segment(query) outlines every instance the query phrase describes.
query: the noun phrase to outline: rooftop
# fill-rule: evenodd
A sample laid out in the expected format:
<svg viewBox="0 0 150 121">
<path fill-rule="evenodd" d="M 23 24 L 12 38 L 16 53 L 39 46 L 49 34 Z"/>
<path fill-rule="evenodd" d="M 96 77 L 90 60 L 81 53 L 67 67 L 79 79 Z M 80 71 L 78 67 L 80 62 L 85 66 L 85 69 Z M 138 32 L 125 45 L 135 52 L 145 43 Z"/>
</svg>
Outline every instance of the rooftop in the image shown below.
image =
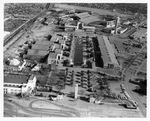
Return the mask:
<svg viewBox="0 0 150 121">
<path fill-rule="evenodd" d="M 59 40 L 60 45 L 61 44 L 64 44 L 65 42 L 65 41 L 61 39 L 62 40 Z"/>
<path fill-rule="evenodd" d="M 35 55 L 44 56 L 48 54 L 48 51 L 42 50 L 38 50 L 28 49 L 28 51 L 27 55 Z"/>
<path fill-rule="evenodd" d="M 105 45 L 106 47 L 111 60 L 113 63 L 118 64 L 118 62 L 115 56 L 114 51 L 114 50 L 108 39 L 108 37 L 104 36 L 103 35 L 103 39 L 105 43 Z"/>
<path fill-rule="evenodd" d="M 33 44 L 32 47 L 32 49 L 39 50 L 49 50 L 49 45 L 45 45 Z"/>
<path fill-rule="evenodd" d="M 80 21 L 86 24 L 88 24 L 95 21 L 103 21 L 97 16 L 88 16 L 90 17 L 82 18 Z"/>
<path fill-rule="evenodd" d="M 18 75 L 8 74 L 10 75 L 4 75 L 4 83 L 18 83 L 16 84 L 27 83 L 28 81 L 28 76 L 26 76 L 20 75 L 22 76 Z"/>
<path fill-rule="evenodd" d="M 50 46 L 54 43 L 53 42 L 44 40 L 39 40 L 35 42 L 37 43 L 36 44 L 42 45 L 46 45 Z"/>
<path fill-rule="evenodd" d="M 65 24 L 65 27 L 70 28 L 76 28 L 76 26 L 68 24 Z"/>
<path fill-rule="evenodd" d="M 56 49 L 62 48 L 61 47 L 61 45 L 55 43 L 54 45 Z"/>
<path fill-rule="evenodd" d="M 55 53 L 50 53 L 48 57 L 48 58 L 55 59 L 56 59 L 57 54 Z"/>
<path fill-rule="evenodd" d="M 81 19 L 86 18 L 91 16 L 88 12 L 85 12 L 81 13 L 75 13 L 75 15 L 79 17 Z"/>
<path fill-rule="evenodd" d="M 118 64 L 118 62 L 116 58 L 115 57 L 114 51 L 113 48 L 108 39 L 106 36 L 98 36 L 98 40 L 100 49 L 101 50 L 102 58 L 104 62 L 104 63 L 111 62 L 115 64 Z"/>
<path fill-rule="evenodd" d="M 62 50 L 57 48 L 55 50 L 56 55 L 57 54 L 61 54 Z"/>
<path fill-rule="evenodd" d="M 51 39 L 50 41 L 53 42 L 57 40 L 58 39 L 63 38 L 59 36 L 58 36 L 55 34 L 54 34 Z"/>
</svg>

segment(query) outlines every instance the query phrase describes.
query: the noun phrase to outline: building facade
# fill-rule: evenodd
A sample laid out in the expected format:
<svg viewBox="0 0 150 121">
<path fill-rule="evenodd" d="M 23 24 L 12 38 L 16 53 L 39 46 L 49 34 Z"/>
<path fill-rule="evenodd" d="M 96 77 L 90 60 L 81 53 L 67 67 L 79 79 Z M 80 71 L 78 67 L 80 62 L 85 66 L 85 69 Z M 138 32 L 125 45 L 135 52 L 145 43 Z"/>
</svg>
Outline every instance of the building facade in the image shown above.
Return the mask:
<svg viewBox="0 0 150 121">
<path fill-rule="evenodd" d="M 29 94 L 33 94 L 34 90 L 36 86 L 36 82 L 37 80 L 36 76 L 32 75 L 30 77 L 21 75 L 19 75 L 21 76 L 12 74 L 10 75 L 4 75 L 4 94 L 23 94 L 27 93 Z"/>
</svg>

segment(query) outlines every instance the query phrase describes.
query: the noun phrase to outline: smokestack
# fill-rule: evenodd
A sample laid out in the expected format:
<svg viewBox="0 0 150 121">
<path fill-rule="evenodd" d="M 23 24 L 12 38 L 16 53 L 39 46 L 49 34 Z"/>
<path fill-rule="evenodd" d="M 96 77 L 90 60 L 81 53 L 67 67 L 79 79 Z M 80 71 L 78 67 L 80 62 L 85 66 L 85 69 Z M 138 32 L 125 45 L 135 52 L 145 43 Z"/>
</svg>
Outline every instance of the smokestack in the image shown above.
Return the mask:
<svg viewBox="0 0 150 121">
<path fill-rule="evenodd" d="M 118 25 L 120 22 L 120 18 L 118 17 L 116 17 L 115 28 L 115 34 L 117 34 L 117 31 Z"/>
</svg>

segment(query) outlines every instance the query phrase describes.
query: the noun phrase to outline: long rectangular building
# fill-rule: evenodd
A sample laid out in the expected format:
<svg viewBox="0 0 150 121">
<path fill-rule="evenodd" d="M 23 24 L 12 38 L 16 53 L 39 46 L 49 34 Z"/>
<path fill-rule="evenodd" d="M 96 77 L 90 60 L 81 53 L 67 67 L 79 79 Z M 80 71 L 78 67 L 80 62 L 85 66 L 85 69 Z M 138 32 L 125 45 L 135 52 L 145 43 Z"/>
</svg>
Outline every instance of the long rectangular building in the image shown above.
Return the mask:
<svg viewBox="0 0 150 121">
<path fill-rule="evenodd" d="M 99 47 L 101 52 L 101 56 L 103 60 L 104 66 L 104 68 L 110 68 L 119 67 L 119 64 L 115 56 L 115 54 L 114 50 L 107 37 L 105 36 L 98 36 Z"/>
<path fill-rule="evenodd" d="M 3 86 L 4 90 L 4 94 L 20 94 L 18 93 L 23 94 L 28 93 L 32 94 L 33 93 L 36 86 L 36 82 L 37 80 L 36 76 L 33 75 L 29 76 L 18 75 L 12 74 L 6 75 L 8 74 L 4 74 L 4 88 Z"/>
<path fill-rule="evenodd" d="M 38 50 L 28 49 L 28 51 L 27 55 L 30 55 L 35 56 L 33 55 L 37 56 L 35 55 L 40 56 L 44 56 L 48 54 L 48 51 L 42 50 Z"/>
<path fill-rule="evenodd" d="M 28 51 L 26 55 L 24 55 L 24 59 L 25 58 L 32 60 L 35 60 L 39 62 L 41 62 L 43 59 L 44 58 L 49 54 L 49 51 L 42 50 L 38 50 L 28 49 Z"/>
</svg>

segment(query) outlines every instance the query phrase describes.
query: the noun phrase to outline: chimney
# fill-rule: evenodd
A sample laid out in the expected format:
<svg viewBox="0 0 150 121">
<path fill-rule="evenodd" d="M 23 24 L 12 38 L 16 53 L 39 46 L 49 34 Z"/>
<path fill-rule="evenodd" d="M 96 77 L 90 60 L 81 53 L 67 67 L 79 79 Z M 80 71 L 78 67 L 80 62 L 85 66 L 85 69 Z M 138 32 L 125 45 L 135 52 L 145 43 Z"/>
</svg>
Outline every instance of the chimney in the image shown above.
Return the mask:
<svg viewBox="0 0 150 121">
<path fill-rule="evenodd" d="M 120 18 L 118 17 L 116 17 L 115 28 L 115 34 L 117 34 L 117 31 L 118 25 L 120 22 Z"/>
</svg>

